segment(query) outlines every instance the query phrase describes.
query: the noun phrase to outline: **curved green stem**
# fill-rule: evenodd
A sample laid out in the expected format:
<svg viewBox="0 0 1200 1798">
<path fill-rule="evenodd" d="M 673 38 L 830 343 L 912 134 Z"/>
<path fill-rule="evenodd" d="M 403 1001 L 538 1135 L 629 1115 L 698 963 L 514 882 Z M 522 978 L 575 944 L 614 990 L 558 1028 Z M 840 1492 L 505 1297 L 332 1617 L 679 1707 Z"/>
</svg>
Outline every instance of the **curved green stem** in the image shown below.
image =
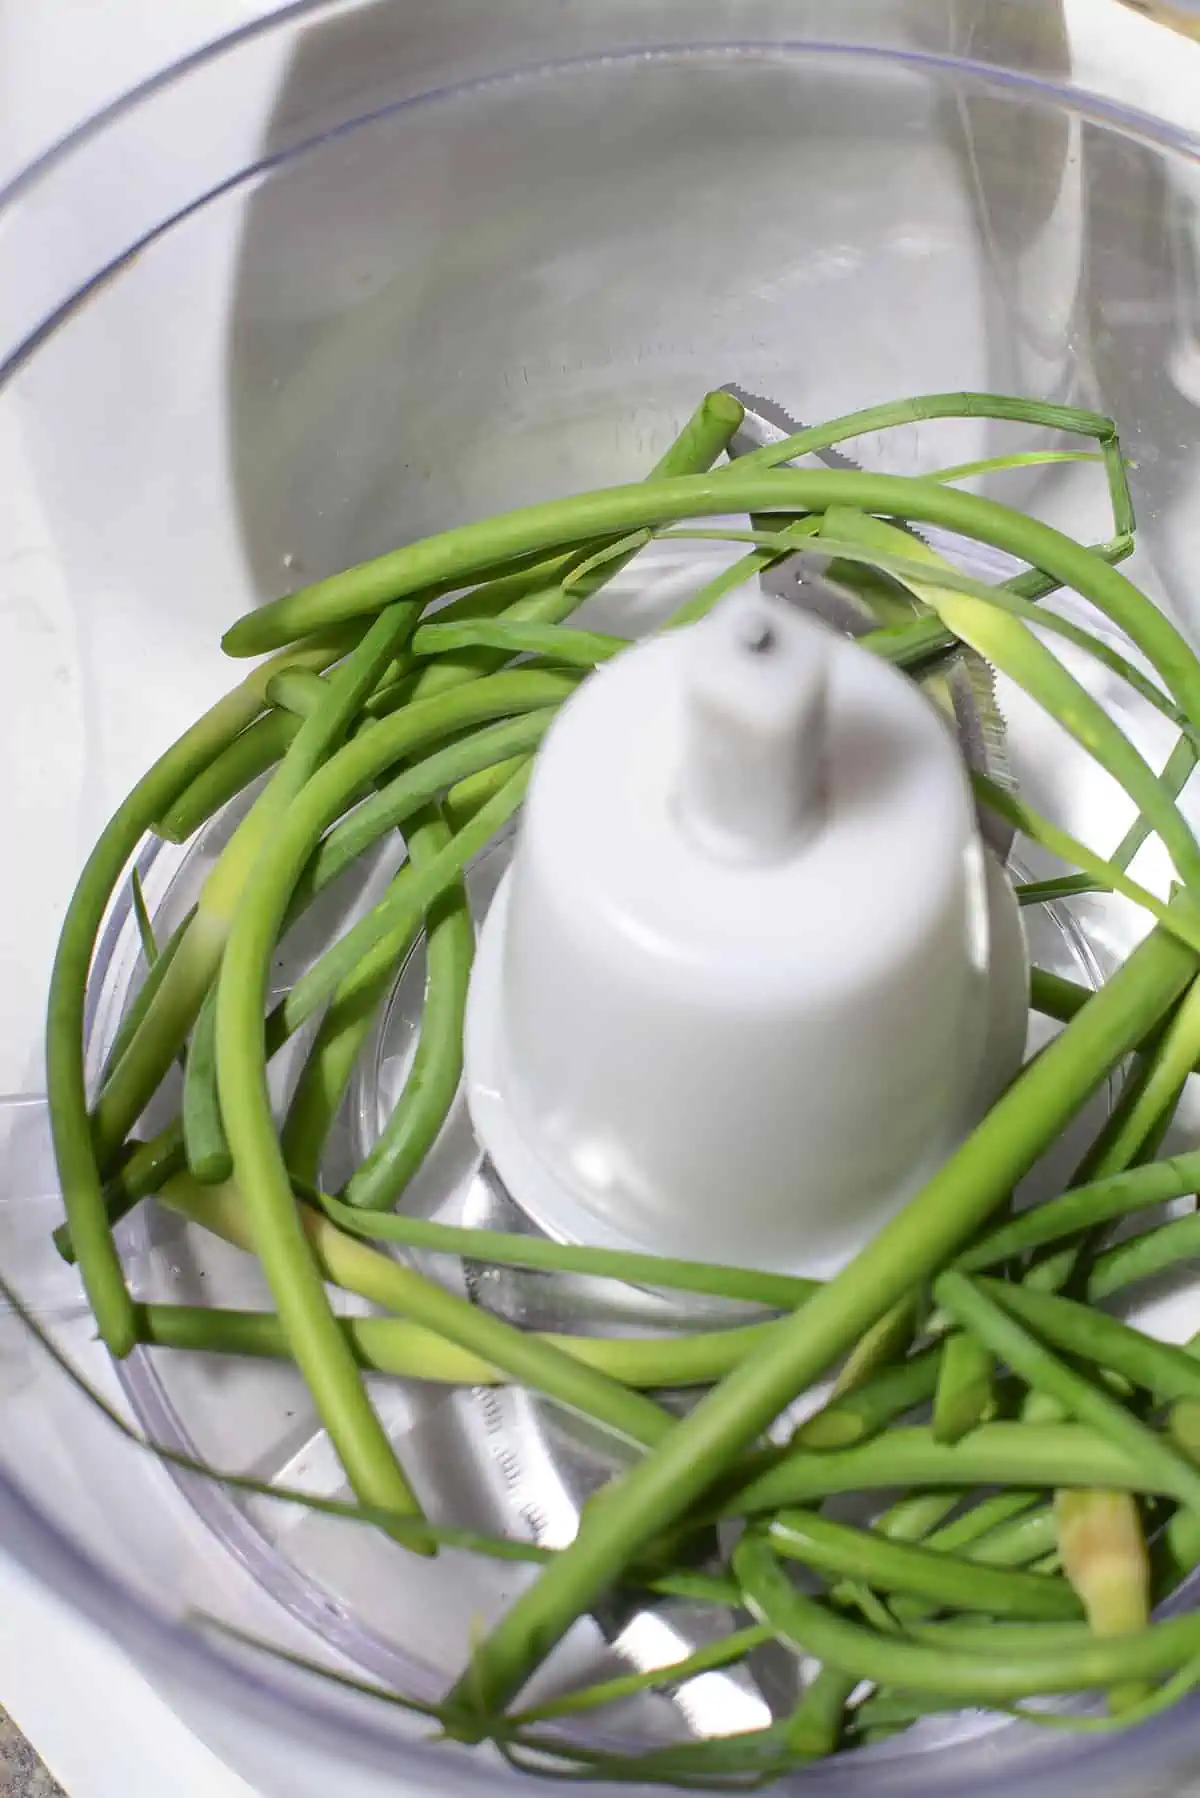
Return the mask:
<svg viewBox="0 0 1200 1798">
<path fill-rule="evenodd" d="M 1004 1652 L 1004 1634 L 999 1631 L 991 1656 L 964 1654 L 868 1630 L 796 1591 L 770 1547 L 760 1537 L 748 1536 L 736 1551 L 734 1564 L 752 1612 L 796 1648 L 881 1685 L 894 1685 L 911 1692 L 934 1691 L 966 1703 L 1004 1701 L 1026 1697 L 1104 1688 L 1134 1680 L 1157 1679 L 1176 1671 L 1200 1651 L 1200 1615 L 1176 1618 L 1124 1637 L 1055 1642 L 1051 1648 Z"/>
<path fill-rule="evenodd" d="M 377 1141 L 344 1187 L 344 1197 L 351 1206 L 385 1211 L 402 1193 L 438 1137 L 457 1094 L 463 1063 L 463 1036 L 470 974 L 474 956 L 475 934 L 465 885 L 461 876 L 441 893 L 425 915 L 426 985 L 416 1052 L 401 1092 Z M 453 840 L 441 816 L 436 817 L 436 834 L 425 837 L 419 847 L 415 835 L 409 839 L 415 865 Z"/>
<path fill-rule="evenodd" d="M 131 1212 L 142 1200 L 158 1191 L 165 1180 L 184 1170 L 187 1166 L 181 1119 L 177 1119 L 155 1137 L 144 1142 L 132 1141 L 126 1144 L 114 1170 L 104 1182 L 103 1195 L 111 1227 Z M 77 1261 L 69 1224 L 63 1223 L 52 1234 L 57 1253 L 70 1265 Z"/>
<path fill-rule="evenodd" d="M 1076 1188 L 1023 1213 L 981 1239 L 957 1258 L 955 1264 L 962 1272 L 976 1272 L 1101 1224 L 1196 1192 L 1200 1185 L 1200 1149 L 1132 1168 Z"/>
<path fill-rule="evenodd" d="M 1022 1285 L 979 1278 L 979 1288 L 1038 1335 L 1066 1353 L 1118 1373 L 1164 1402 L 1180 1399 L 1200 1399 L 1200 1362 L 1192 1352 L 1146 1335 L 1108 1314 L 1070 1299 Z"/>
<path fill-rule="evenodd" d="M 565 1405 L 606 1425 L 624 1438 L 645 1447 L 663 1438 L 673 1425 L 672 1414 L 646 1396 L 630 1390 L 608 1374 L 456 1296 L 423 1275 L 337 1232 L 319 1213 L 290 1201 L 289 1217 L 294 1221 L 303 1253 L 288 1257 L 292 1287 L 275 1294 L 280 1326 L 297 1363 L 317 1339 L 336 1342 L 336 1360 L 325 1361 L 320 1390 L 338 1430 L 335 1447 L 346 1441 L 355 1476 L 369 1482 L 372 1462 L 358 1450 L 352 1391 L 361 1391 L 360 1373 L 351 1344 L 325 1302 L 330 1329 L 305 1308 L 297 1321 L 296 1291 L 305 1261 L 318 1282 L 324 1278 L 420 1325 Z M 160 1197 L 171 1209 L 251 1252 L 257 1251 L 268 1273 L 280 1263 L 275 1240 L 264 1254 L 260 1204 L 257 1215 L 242 1186 L 203 1187 L 181 1175 L 165 1184 Z M 349 1362 L 354 1388 L 340 1378 L 340 1364 Z"/>
<path fill-rule="evenodd" d="M 829 534 L 871 551 L 904 553 L 915 568 L 925 565 L 940 577 L 937 585 L 917 573 L 901 576 L 906 588 L 934 610 L 957 637 L 1014 681 L 1121 785 L 1154 828 L 1170 854 L 1181 879 L 1200 889 L 1200 846 L 1166 786 L 1101 705 L 1037 637 L 1026 620 L 1044 624 L 1035 607 L 1001 594 L 966 590 L 965 582 L 947 590 L 940 581 L 957 581 L 957 571 L 945 559 L 889 522 L 840 508 L 830 508 L 822 522 L 821 541 Z M 1080 630 L 1071 634 L 1102 660 L 1108 660 L 1102 641 Z M 1140 686 L 1148 685 L 1129 664 L 1124 664 Z"/>
<path fill-rule="evenodd" d="M 630 646 L 626 639 L 557 625 L 529 623 L 504 618 L 444 622 L 436 615 L 416 631 L 411 645 L 413 656 L 423 659 L 466 648 L 486 647 L 501 650 L 513 655 L 532 654 L 573 666 L 592 668 Z"/>
<path fill-rule="evenodd" d="M 216 1088 L 215 1043 L 215 990 L 211 988 L 202 1005 L 193 1030 L 186 1059 L 182 1103 L 182 1123 L 188 1166 L 197 1179 L 206 1184 L 220 1184 L 232 1175 L 232 1160 L 224 1130 Z"/>
<path fill-rule="evenodd" d="M 807 1511 L 785 1510 L 773 1519 L 767 1532 L 774 1552 L 828 1575 L 849 1575 L 883 1591 L 904 1593 L 959 1609 L 970 1607 L 1013 1618 L 1059 1620 L 1080 1615 L 1079 1600 L 1064 1581 L 1044 1575 L 991 1567 L 941 1549 L 889 1539 L 886 1535 Z"/>
<path fill-rule="evenodd" d="M 955 1442 L 984 1421 L 994 1407 L 994 1361 L 987 1349 L 966 1333 L 951 1332 L 943 1346 L 934 1401 L 932 1424 L 934 1437 L 941 1442 Z"/>
<path fill-rule="evenodd" d="M 317 1180 L 323 1151 L 356 1065 L 379 1008 L 393 984 L 397 969 L 418 935 L 419 919 L 414 916 L 411 933 L 392 962 L 381 969 L 377 978 L 346 993 L 335 991 L 319 1026 L 300 1073 L 280 1134 L 281 1148 L 296 1183 Z M 420 835 L 420 824 L 410 833 L 409 844 Z M 405 879 L 403 870 L 397 881 Z"/>
<path fill-rule="evenodd" d="M 237 826 L 205 880 L 197 901 L 196 915 L 137 1032 L 133 1036 L 97 1100 L 92 1128 L 101 1161 L 117 1151 L 158 1087 L 173 1058 L 190 1033 L 220 961 L 228 924 L 263 844 L 294 797 L 340 741 L 396 648 L 411 632 L 418 616 L 412 606 L 398 605 L 381 612 L 331 676 L 320 704 L 302 723 L 272 779 Z M 266 674 L 263 691 L 276 671 Z"/>
<path fill-rule="evenodd" d="M 791 1439 L 791 1446 L 818 1449 L 847 1447 L 878 1432 L 899 1416 L 933 1397 L 937 1385 L 942 1352 L 938 1344 L 889 1368 L 885 1368 L 835 1400 L 831 1400 L 797 1428 Z"/>
<path fill-rule="evenodd" d="M 1121 1173 L 1140 1158 L 1148 1159 L 1155 1153 L 1175 1111 L 1190 1069 L 1200 1051 L 1200 986 L 1194 981 L 1171 1015 L 1125 1075 L 1117 1103 L 1079 1165 L 1071 1184 L 1088 1183 Z M 1041 1267 L 1030 1271 L 1030 1281 L 1040 1283 Z"/>
<path fill-rule="evenodd" d="M 259 850 L 278 817 L 277 803 L 248 815 L 207 879 L 193 926 L 144 1019 L 141 1030 L 97 1106 L 102 1145 L 127 1131 L 161 1075 L 160 1064 L 167 1045 L 181 1042 L 190 1028 L 221 957 L 229 927 L 228 912 L 237 900 Z M 494 676 L 437 699 L 415 704 L 357 734 L 326 762 L 336 797 L 330 823 L 378 773 L 407 754 L 467 726 L 522 709 L 554 705 L 572 690 L 578 677 L 529 671 Z M 412 929 L 405 889 L 395 893 L 342 939 L 295 985 L 286 1002 L 287 1021 L 276 1025 L 276 1045 L 335 990 L 345 976 L 354 973 L 354 992 L 383 980 Z M 507 817 L 520 795 L 515 791 L 474 822 L 462 841 L 436 860 L 418 897 L 418 916 Z M 446 770 L 413 769 L 405 794 L 416 803 L 433 796 Z M 286 761 L 266 794 L 286 795 L 295 777 Z M 334 688 L 329 707 L 344 711 L 344 697 Z M 376 664 L 383 651 L 382 639 L 373 652 Z M 303 746 L 298 735 L 293 747 L 298 757 Z M 319 721 L 319 711 L 301 727 Z M 243 834 L 252 817 L 254 830 Z"/>
<path fill-rule="evenodd" d="M 230 629 L 224 641 L 231 654 L 253 654 L 327 623 L 372 614 L 387 604 L 447 582 L 467 580 L 480 566 L 503 555 L 535 552 L 590 536 L 614 535 L 667 521 L 726 512 L 802 511 L 816 513 L 835 505 L 942 526 L 1012 553 L 1080 592 L 1123 629 L 1159 672 L 1190 719 L 1200 719 L 1200 664 L 1184 638 L 1119 571 L 1053 528 L 983 498 L 920 479 L 825 470 L 757 470 L 744 459 L 722 471 L 608 489 L 521 509 L 424 539 L 247 614 Z"/>
<path fill-rule="evenodd" d="M 907 624 L 876 629 L 859 640 L 862 645 L 903 667 L 918 666 L 955 647 L 956 639 L 937 616 L 919 618 Z M 1029 602 L 1038 601 L 1058 590 L 1064 583 L 1034 567 L 1011 578 L 991 591 Z M 1123 535 L 1109 541 L 1088 546 L 1090 553 L 1112 564 L 1127 559 L 1134 549 L 1133 535 Z"/>
<path fill-rule="evenodd" d="M 972 772 L 970 782 L 978 800 L 1034 842 L 1098 879 L 1103 888 L 1120 894 L 1144 910 L 1183 942 L 1200 952 L 1200 911 L 1195 900 L 1185 891 L 1176 902 L 1169 905 L 1100 856 L 1017 797 L 983 774 Z M 1040 987 L 1038 1009 L 1042 1008 L 1048 988 Z"/>
<path fill-rule="evenodd" d="M 965 1275 L 952 1270 L 942 1274 L 934 1284 L 937 1302 L 1033 1388 L 1062 1404 L 1069 1413 L 1106 1436 L 1130 1458 L 1139 1458 L 1161 1490 L 1200 1515 L 1200 1473 L 1184 1460 L 1167 1437 L 1158 1434 L 1107 1393 L 1054 1354 L 1017 1321 L 1011 1310 L 992 1296 L 998 1284 L 990 1281 L 988 1292 Z"/>
<path fill-rule="evenodd" d="M 400 872 L 377 905 L 339 938 L 296 982 L 266 1022 L 266 1045 L 270 1055 L 338 988 L 346 1005 L 380 981 L 401 955 L 425 913 L 516 812 L 522 802 L 533 767 L 527 762 L 423 868 Z"/>
<path fill-rule="evenodd" d="M 542 706 L 501 720 L 434 751 L 415 766 L 402 770 L 354 809 L 324 837 L 296 887 L 290 911 L 293 916 L 388 830 L 401 826 L 421 807 L 464 778 L 533 751 L 540 743 L 553 722 L 555 699 Z"/>
<path fill-rule="evenodd" d="M 672 1663 L 646 1671 L 619 1675 L 608 1680 L 572 1690 L 531 1707 L 509 1718 L 511 1728 L 521 1728 L 533 1723 L 550 1721 L 591 1711 L 660 1688 L 676 1686 L 703 1673 L 719 1669 L 742 1660 L 754 1649 L 773 1639 L 773 1632 L 764 1625 L 752 1625 L 732 1632 Z"/>
<path fill-rule="evenodd" d="M 564 1244 L 531 1235 L 480 1230 L 401 1215 L 361 1213 L 326 1194 L 300 1186 L 300 1195 L 324 1211 L 342 1231 L 370 1240 L 388 1241 L 407 1248 L 535 1271 L 554 1271 L 610 1279 L 637 1286 L 699 1293 L 776 1309 L 794 1309 L 816 1289 L 816 1283 L 796 1277 L 637 1253 Z M 136 1145 L 106 1186 L 120 1215 L 160 1189 L 165 1180 L 182 1171 L 186 1163 L 178 1120 L 152 1140 Z M 62 1226 L 55 1233 L 56 1248 L 69 1262 L 75 1258 L 68 1228 Z M 852 1402 L 864 1403 L 870 1389 L 864 1386 Z"/>
<path fill-rule="evenodd" d="M 544 560 L 519 580 L 498 581 L 463 596 L 438 612 L 432 624 L 439 629 L 481 617 L 500 617 L 510 633 L 514 628 L 544 628 L 558 624 L 607 583 L 649 539 L 642 530 L 583 544 L 573 552 Z M 707 471 L 730 442 L 745 414 L 740 402 L 725 392 L 708 393 L 646 478 L 649 482 Z M 486 642 L 443 649 L 443 659 L 431 667 L 418 670 L 409 692 L 412 697 L 423 697 L 498 669 L 511 652 L 511 638 L 503 636 L 493 645 Z"/>
<path fill-rule="evenodd" d="M 100 1079 L 101 1086 L 136 1031 L 149 1008 L 157 988 L 161 983 L 174 956 L 178 950 L 194 914 L 193 906 L 170 935 L 151 964 L 134 1000 L 121 1019 L 105 1060 Z"/>
<path fill-rule="evenodd" d="M 449 1225 L 405 1215 L 377 1214 L 366 1215 L 325 1194 L 311 1194 L 312 1199 L 342 1230 L 369 1240 L 390 1242 L 400 1246 L 537 1271 L 557 1271 L 617 1280 L 633 1285 L 711 1295 L 776 1309 L 793 1310 L 819 1288 L 817 1282 L 799 1277 L 633 1252 L 559 1243 L 546 1238 Z"/>
<path fill-rule="evenodd" d="M 1156 1229 L 1121 1242 L 1096 1257 L 1087 1279 L 1087 1296 L 1090 1301 L 1097 1302 L 1124 1288 L 1161 1273 L 1200 1254 L 1200 1212 L 1193 1212 L 1162 1225 Z"/>
<path fill-rule="evenodd" d="M 1137 1492 L 1162 1492 L 1159 1477 L 1091 1428 L 1079 1424 L 984 1423 L 954 1444 L 938 1443 L 927 1426 L 895 1428 L 875 1439 L 840 1450 L 791 1453 L 732 1495 L 721 1507 L 722 1516 L 756 1515 L 853 1491 L 878 1490 L 894 1486 L 961 1488 L 983 1485 L 1031 1487 L 1104 1486 Z"/>
<path fill-rule="evenodd" d="M 760 1342 L 763 1325 L 676 1338 L 611 1338 L 541 1332 L 531 1338 L 636 1391 L 703 1386 L 722 1376 Z M 464 1386 L 505 1384 L 513 1377 L 485 1357 L 424 1326 L 396 1317 L 339 1317 L 339 1326 L 362 1368 L 389 1375 Z M 288 1344 L 278 1317 L 271 1312 L 150 1304 L 139 1307 L 139 1339 L 154 1347 L 274 1359 L 289 1359 Z"/>
<path fill-rule="evenodd" d="M 174 843 L 184 843 L 223 806 L 281 759 L 300 729 L 300 720 L 290 712 L 274 710 L 256 719 L 200 770 L 154 824 L 155 834 Z"/>
<path fill-rule="evenodd" d="M 343 631 L 311 645 L 288 651 L 258 668 L 193 724 L 152 766 L 117 809 L 90 854 L 68 906 L 58 944 L 49 991 L 46 1033 L 46 1078 L 51 1130 L 67 1219 L 87 1294 L 101 1336 L 113 1355 L 125 1356 L 134 1344 L 133 1312 L 103 1199 L 102 1165 L 119 1143 L 99 1152 L 94 1141 L 86 1094 L 83 1047 L 86 986 L 94 947 L 109 901 L 142 836 L 197 775 L 262 709 L 264 688 L 276 668 L 294 659 L 325 667 L 343 651 L 349 639 Z M 146 1006 L 148 1019 L 184 953 L 180 944 Z M 169 1049 L 168 1063 L 183 1038 Z"/>
</svg>

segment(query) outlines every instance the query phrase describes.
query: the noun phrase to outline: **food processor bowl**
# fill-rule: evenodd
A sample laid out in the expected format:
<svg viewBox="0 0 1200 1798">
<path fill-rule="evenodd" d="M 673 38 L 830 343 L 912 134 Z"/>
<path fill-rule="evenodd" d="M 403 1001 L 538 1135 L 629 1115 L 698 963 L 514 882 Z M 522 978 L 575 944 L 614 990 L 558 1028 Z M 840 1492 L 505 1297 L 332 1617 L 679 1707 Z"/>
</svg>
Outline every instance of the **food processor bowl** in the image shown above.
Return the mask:
<svg viewBox="0 0 1200 1798">
<path fill-rule="evenodd" d="M 477 1620 L 498 1615 L 531 1571 L 450 1551 L 426 1561 L 353 1524 L 224 1487 L 153 1457 L 71 1384 L 77 1367 L 129 1429 L 231 1471 L 341 1496 L 342 1477 L 294 1369 L 139 1352 L 115 1367 L 98 1346 L 78 1281 L 49 1243 L 60 1214 L 45 1114 L 41 1016 L 53 945 L 75 875 L 102 824 L 143 769 L 239 673 L 219 653 L 220 631 L 244 609 L 397 544 L 486 512 L 645 474 L 706 389 L 732 380 L 813 421 L 909 393 L 980 388 L 1093 407 L 1118 416 L 1140 523 L 1134 578 L 1194 636 L 1200 636 L 1198 141 L 1074 74 L 1081 5 L 1006 0 L 305 0 L 169 71 L 77 132 L 0 196 L 0 680 L 8 774 L 0 801 L 8 857 L 0 938 L 0 1268 L 66 1366 L 0 1304 L 0 1542 L 129 1652 L 195 1728 L 264 1792 L 305 1798 L 351 1777 L 370 1795 L 516 1793 L 529 1782 L 495 1753 L 432 1740 L 427 1724 L 358 1684 L 435 1700 L 457 1673 Z M 381 1418 L 446 1514 L 556 1546 L 570 1537 L 582 1492 L 622 1451 L 527 1395 L 371 1382 Z M 968 1714 L 796 1772 L 796 1793 L 962 1794 L 1144 1791 L 1151 1767 L 1167 1781 L 1200 1740 L 1198 1700 L 1120 1738 L 1073 1737 Z M 591 1740 L 612 1751 L 756 1726 L 795 1697 L 790 1657 L 771 1655 L 597 1720 Z M 1013 765 L 1028 798 L 1103 850 L 1127 827 L 1130 808 L 1060 734 L 1005 688 Z M 138 1296 L 264 1304 L 256 1264 L 147 1207 L 122 1225 L 121 1242 Z M 549 1687 L 670 1659 L 701 1625 L 682 1613 L 612 1611 L 580 1622 L 544 1675 Z M 343 1121 L 344 1149 L 363 1152 L 411 1051 L 422 975 L 418 951 L 400 977 Z M 855 448 L 867 466 L 907 474 L 1027 446 L 1011 426 L 970 417 L 867 439 Z M 1090 897 L 1044 915 L 1034 959 L 1098 980 L 1140 929 L 1119 903 Z M 981 487 L 1090 541 L 1108 535 L 1104 490 L 1087 463 L 987 476 Z M 616 581 L 587 617 L 632 635 L 713 565 L 703 547 L 672 545 L 646 573 Z M 136 936 L 127 893 L 106 923 L 90 985 L 89 1063 L 97 1073 L 136 978 Z M 523 1227 L 509 1199 L 472 1166 L 463 1118 L 407 1199 L 430 1212 L 455 1190 L 459 1216 Z M 229 820 L 184 852 L 147 843 L 138 864 L 155 926 L 172 927 Z M 477 1300 L 526 1321 L 581 1313 L 582 1297 L 468 1266 L 441 1270 Z M 504 868 L 502 844 L 472 870 L 472 897 L 482 911 Z M 1132 713 L 1122 720 L 1158 761 L 1168 733 Z M 1167 869 L 1149 844 L 1137 872 L 1162 891 Z M 304 1748 L 301 1770 L 280 1774 L 281 1742 Z"/>
</svg>

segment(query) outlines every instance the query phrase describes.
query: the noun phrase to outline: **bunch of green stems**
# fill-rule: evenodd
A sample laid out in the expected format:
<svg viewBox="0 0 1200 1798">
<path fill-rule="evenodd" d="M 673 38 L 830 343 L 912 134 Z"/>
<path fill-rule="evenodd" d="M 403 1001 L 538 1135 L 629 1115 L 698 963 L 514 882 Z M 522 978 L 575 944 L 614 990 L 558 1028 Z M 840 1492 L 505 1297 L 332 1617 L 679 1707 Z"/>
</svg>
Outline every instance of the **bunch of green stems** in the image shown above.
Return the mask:
<svg viewBox="0 0 1200 1798">
<path fill-rule="evenodd" d="M 756 1737 L 622 1761 L 623 1776 L 706 1782 L 775 1773 L 931 1701 L 1016 1706 L 1024 1697 L 1099 1689 L 1126 1693 L 1129 1719 L 1175 1696 L 1200 1650 L 1200 1622 L 1187 1617 L 1104 1636 L 1088 1629 L 1083 1577 L 1057 1572 L 1056 1488 L 1124 1493 L 1174 1507 L 1159 1556 L 1164 1580 L 1200 1560 L 1200 1482 L 1186 1446 L 1200 1363 L 1098 1309 L 1099 1302 L 1197 1252 L 1194 1214 L 1110 1246 L 1098 1234 L 1120 1219 L 1196 1190 L 1200 1154 L 1152 1158 L 1200 1049 L 1200 848 L 1178 801 L 1200 747 L 1200 664 L 1183 636 L 1115 566 L 1133 547 L 1133 508 L 1114 426 L 1100 415 L 993 395 L 943 394 L 855 413 L 714 469 L 742 419 L 736 400 L 709 394 L 646 480 L 461 525 L 248 612 L 225 634 L 228 653 L 269 657 L 165 752 L 120 807 L 90 856 L 69 908 L 53 976 L 46 1041 L 51 1118 L 67 1216 L 59 1245 L 77 1260 L 102 1339 L 118 1357 L 137 1344 L 296 1361 L 356 1496 L 336 1509 L 427 1553 L 457 1536 L 423 1514 L 363 1385 L 365 1371 L 474 1384 L 513 1379 L 602 1424 L 638 1451 L 564 1552 L 540 1555 L 542 1573 L 475 1649 L 461 1680 L 431 1715 L 460 1740 L 494 1739 L 511 1758 L 568 1752 L 536 1727 L 741 1658 L 772 1637 L 823 1663 L 791 1718 Z M 695 623 L 732 587 L 806 543 L 906 595 L 904 612 L 863 641 L 917 678 L 963 647 L 985 657 L 1050 713 L 1131 800 L 1136 819 L 1112 855 L 1102 855 L 983 777 L 976 794 L 1073 871 L 1021 890 L 1025 905 L 1107 890 L 1143 908 L 1151 933 L 1095 994 L 1035 970 L 1031 1002 L 1065 1025 L 907 1208 L 829 1283 L 455 1228 L 392 1211 L 442 1128 L 458 1087 L 473 940 L 464 872 L 516 812 L 555 709 L 625 642 L 567 620 L 656 536 L 713 535 L 704 518 L 748 513 L 747 551 L 667 622 Z M 953 484 L 1054 450 L 905 478 L 784 464 L 891 425 L 960 415 L 1008 419 L 1095 439 L 1113 506 L 1113 536 L 1092 547 Z M 467 1303 L 368 1239 L 414 1250 L 720 1296 L 773 1314 L 674 1339 L 534 1335 Z M 146 832 L 183 842 L 245 792 L 241 814 L 181 926 L 154 953 L 92 1096 L 85 1081 L 84 1010 L 89 964 L 104 917 Z M 749 1604 L 757 1620 L 675 1666 L 582 1689 L 534 1710 L 509 1708 L 574 1620 L 615 1584 L 632 1583 Z M 113 1228 L 146 1195 L 259 1256 L 276 1308 L 267 1314 L 137 1303 L 128 1288 Z M 382 1137 L 337 1195 L 318 1188 L 325 1141 L 385 994 L 422 935 L 427 978 L 418 1053 Z M 382 893 L 268 1009 L 269 974 L 280 940 L 334 880 L 400 833 L 407 853 Z M 1090 1162 L 1072 1189 L 1027 1214 L 1001 1217 L 1014 1186 L 1128 1055 L 1138 1069 Z M 1048 645 L 1065 637 L 1174 726 L 1177 747 L 1157 772 Z M 1025 568 L 1001 586 L 983 585 L 920 541 L 924 523 L 1009 553 Z M 273 1115 L 266 1073 L 271 1055 L 320 1016 L 286 1117 Z M 749 1520 L 733 1564 L 714 1573 L 691 1562 L 696 1518 Z M 816 1510 L 826 1497 L 911 1486 L 868 1530 Z M 134 1132 L 179 1054 L 186 1062 L 181 1117 L 149 1141 Z M 849 1364 L 829 1400 L 781 1446 L 767 1432 L 843 1356 Z M 1037 606 L 1065 584 L 1122 633 L 1131 651 Z M 1164 900 L 1128 872 L 1151 835 L 1167 850 L 1178 885 Z M 385 1315 L 347 1319 L 330 1306 L 329 1284 L 371 1300 Z M 822 1597 L 801 1597 L 781 1562 L 800 1561 L 827 1581 Z M 653 1395 L 686 1385 L 701 1395 L 682 1418 Z M 846 1704 L 861 1681 L 876 1686 L 875 1712 Z M 1005 1623 L 989 1653 L 978 1613 Z M 480 1553 L 524 1553 L 520 1546 L 470 1539 Z M 615 1770 L 575 1749 L 576 1767 Z M 932 1403 L 931 1424 L 900 1422 Z"/>
</svg>

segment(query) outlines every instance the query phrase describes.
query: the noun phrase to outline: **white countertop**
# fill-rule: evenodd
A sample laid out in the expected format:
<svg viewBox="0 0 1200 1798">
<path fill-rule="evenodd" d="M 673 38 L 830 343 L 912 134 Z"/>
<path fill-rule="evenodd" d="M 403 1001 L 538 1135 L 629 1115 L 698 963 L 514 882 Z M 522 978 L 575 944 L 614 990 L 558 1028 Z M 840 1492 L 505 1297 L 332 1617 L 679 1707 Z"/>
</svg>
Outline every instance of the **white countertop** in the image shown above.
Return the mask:
<svg viewBox="0 0 1200 1798">
<path fill-rule="evenodd" d="M 0 1556 L 0 1699 L 70 1798 L 198 1798 L 256 1798 L 255 1793 L 192 1735 L 132 1666 L 102 1635 L 37 1585 L 16 1565 Z"/>
</svg>

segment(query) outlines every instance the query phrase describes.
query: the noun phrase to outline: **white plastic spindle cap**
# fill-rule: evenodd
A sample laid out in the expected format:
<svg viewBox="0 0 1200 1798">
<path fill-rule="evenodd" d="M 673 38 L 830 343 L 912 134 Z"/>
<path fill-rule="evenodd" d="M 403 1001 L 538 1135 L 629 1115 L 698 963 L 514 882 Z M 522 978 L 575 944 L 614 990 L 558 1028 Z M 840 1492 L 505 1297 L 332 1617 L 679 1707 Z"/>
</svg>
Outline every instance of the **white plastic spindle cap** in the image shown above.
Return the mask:
<svg viewBox="0 0 1200 1798">
<path fill-rule="evenodd" d="M 703 629 L 688 631 L 681 651 L 683 722 L 676 795 L 680 818 L 702 847 L 733 861 L 773 862 L 798 853 L 806 837 L 819 827 L 825 777 L 826 741 L 826 644 L 793 609 L 764 596 L 761 600 L 720 608 Z"/>
<path fill-rule="evenodd" d="M 696 626 L 634 646 L 587 681 L 564 707 L 541 748 L 510 869 L 484 925 L 471 990 L 466 1041 L 468 1098 L 478 1134 L 516 1200 L 552 1235 L 826 1275 L 844 1263 L 948 1153 L 1021 1055 L 1006 997 L 1023 978 L 1015 903 L 1005 880 L 990 879 L 960 755 L 946 722 L 914 684 L 878 658 L 779 601 L 743 590 Z M 1009 974 L 988 965 L 996 943 L 1005 943 Z"/>
</svg>

